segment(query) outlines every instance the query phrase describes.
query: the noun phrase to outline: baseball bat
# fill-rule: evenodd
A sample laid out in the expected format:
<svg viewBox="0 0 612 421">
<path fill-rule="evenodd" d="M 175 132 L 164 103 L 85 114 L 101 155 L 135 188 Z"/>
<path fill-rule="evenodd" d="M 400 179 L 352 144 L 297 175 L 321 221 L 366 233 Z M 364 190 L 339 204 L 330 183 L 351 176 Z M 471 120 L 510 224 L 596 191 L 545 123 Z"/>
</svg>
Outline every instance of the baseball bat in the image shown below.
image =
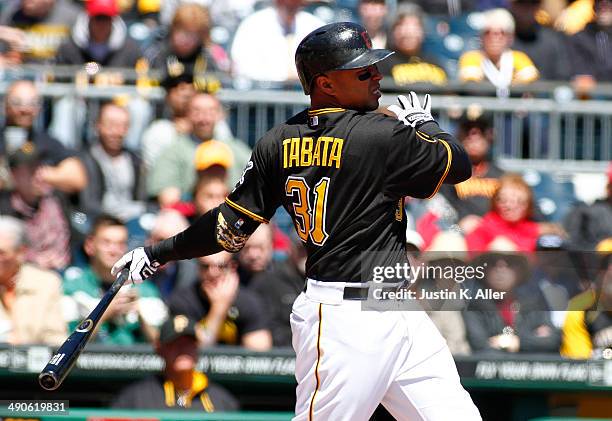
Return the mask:
<svg viewBox="0 0 612 421">
<path fill-rule="evenodd" d="M 93 310 L 75 329 L 59 348 L 39 375 L 38 380 L 40 385 L 43 389 L 51 391 L 57 389 L 62 383 L 72 368 L 83 349 L 90 339 L 102 316 L 120 289 L 128 279 L 129 272 L 129 268 L 124 268 Z"/>
</svg>

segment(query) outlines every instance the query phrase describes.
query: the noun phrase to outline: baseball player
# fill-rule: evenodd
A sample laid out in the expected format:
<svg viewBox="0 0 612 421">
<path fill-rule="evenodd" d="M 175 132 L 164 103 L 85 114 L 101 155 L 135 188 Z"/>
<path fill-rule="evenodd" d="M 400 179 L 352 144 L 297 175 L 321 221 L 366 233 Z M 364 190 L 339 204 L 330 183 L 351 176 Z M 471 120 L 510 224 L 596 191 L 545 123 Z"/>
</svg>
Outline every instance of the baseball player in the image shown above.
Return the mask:
<svg viewBox="0 0 612 421">
<path fill-rule="evenodd" d="M 399 105 L 389 107 L 398 119 L 374 111 L 379 106 L 381 74 L 375 64 L 393 53 L 388 50 L 372 49 L 369 35 L 362 26 L 352 23 L 331 23 L 312 32 L 301 41 L 296 53 L 296 67 L 305 93 L 311 96 L 311 106 L 265 134 L 258 142 L 241 178 L 224 203 L 204 215 L 182 233 L 155 245 L 130 251 L 115 264 L 113 274 L 129 264 L 131 281 L 140 282 L 168 260 L 192 258 L 225 250 L 237 253 L 260 223 L 267 223 L 281 205 L 291 214 L 296 231 L 307 249 L 306 286 L 294 303 L 290 320 L 296 357 L 297 399 L 294 420 L 367 420 L 381 402 L 397 420 L 478 420 L 481 416 L 461 384 L 447 344 L 423 311 L 362 311 L 361 306 L 373 287 L 371 269 L 406 264 L 404 196 L 427 198 L 433 196 L 443 183 L 458 183 L 470 177 L 471 167 L 467 155 L 451 135 L 442 131 L 430 113 L 430 96 L 426 95 L 422 106 L 415 93 L 399 98 Z"/>
</svg>

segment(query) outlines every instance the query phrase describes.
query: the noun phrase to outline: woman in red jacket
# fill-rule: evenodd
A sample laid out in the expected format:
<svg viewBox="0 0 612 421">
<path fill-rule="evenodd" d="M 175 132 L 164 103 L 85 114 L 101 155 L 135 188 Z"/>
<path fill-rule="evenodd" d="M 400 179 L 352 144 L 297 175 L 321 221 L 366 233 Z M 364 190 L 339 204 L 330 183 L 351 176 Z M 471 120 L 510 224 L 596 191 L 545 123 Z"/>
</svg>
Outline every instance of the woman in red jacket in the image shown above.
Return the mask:
<svg viewBox="0 0 612 421">
<path fill-rule="evenodd" d="M 532 219 L 534 206 L 534 196 L 531 189 L 520 175 L 509 174 L 500 178 L 500 183 L 492 198 L 490 211 L 484 215 L 476 229 L 466 236 L 468 248 L 472 252 L 488 251 L 493 243 L 502 243 L 508 248 L 515 248 L 507 251 L 519 251 L 530 252 L 535 250 L 537 237 L 542 234 L 539 224 Z"/>
</svg>

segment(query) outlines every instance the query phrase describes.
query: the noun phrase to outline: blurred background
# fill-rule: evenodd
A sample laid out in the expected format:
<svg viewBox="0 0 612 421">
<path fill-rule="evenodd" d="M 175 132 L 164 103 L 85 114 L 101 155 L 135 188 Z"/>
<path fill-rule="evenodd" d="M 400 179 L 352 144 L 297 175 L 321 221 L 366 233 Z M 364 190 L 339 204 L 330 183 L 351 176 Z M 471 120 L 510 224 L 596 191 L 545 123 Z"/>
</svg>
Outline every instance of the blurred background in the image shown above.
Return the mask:
<svg viewBox="0 0 612 421">
<path fill-rule="evenodd" d="M 127 249 L 168 238 L 223 201 L 241 175 L 255 143 L 267 130 L 309 106 L 297 79 L 293 57 L 300 39 L 319 26 L 336 21 L 358 21 L 366 27 L 376 48 L 391 48 L 396 54 L 378 66 L 383 74 L 381 110 L 409 91 L 432 94 L 433 116 L 466 147 L 473 166 L 473 178 L 456 186 L 445 186 L 430 200 L 405 199 L 408 218 L 407 245 L 414 264 L 435 267 L 486 265 L 485 277 L 457 282 L 441 279 L 418 279 L 422 288 L 492 289 L 507 293 L 507 299 L 448 306 L 423 304 L 451 347 L 462 381 L 486 420 L 612 419 L 612 2 L 608 0 L 221 0 L 4 0 L 0 2 L 0 379 L 1 400 L 46 399 L 70 401 L 70 416 L 11 413 L 3 403 L 0 419 L 143 420 L 290 420 L 295 400 L 294 357 L 288 318 L 292 303 L 304 286 L 305 253 L 287 212 L 279 208 L 272 224 L 260 227 L 238 255 L 222 254 L 164 265 L 151 280 L 120 292 L 69 378 L 57 392 L 44 392 L 37 386 L 36 376 L 65 337 L 86 316 L 113 281 L 109 268 Z M 381 406 L 372 419 L 392 419 Z"/>
</svg>

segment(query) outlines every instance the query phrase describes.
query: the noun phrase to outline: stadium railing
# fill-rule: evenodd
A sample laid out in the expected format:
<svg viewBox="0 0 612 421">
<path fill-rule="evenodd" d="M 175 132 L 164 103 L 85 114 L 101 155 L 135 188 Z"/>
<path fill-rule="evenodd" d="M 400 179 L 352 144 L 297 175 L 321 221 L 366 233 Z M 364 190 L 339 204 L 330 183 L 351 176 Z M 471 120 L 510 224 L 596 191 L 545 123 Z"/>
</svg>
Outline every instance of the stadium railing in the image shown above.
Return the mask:
<svg viewBox="0 0 612 421">
<path fill-rule="evenodd" d="M 453 87 L 447 86 L 432 98 L 433 110 L 442 127 L 454 130 L 460 117 L 468 113 L 486 113 L 493 122 L 495 133 L 493 152 L 495 157 L 504 159 L 507 168 L 524 166 L 524 160 L 537 162 L 548 161 L 551 169 L 573 172 L 604 172 L 607 161 L 612 160 L 612 108 L 610 100 L 594 99 L 586 100 L 525 97 L 521 98 L 497 98 L 483 95 L 485 91 L 480 91 L 477 96 L 464 96 L 447 94 Z M 308 97 L 295 90 L 253 89 L 249 90 L 221 89 L 218 93 L 226 108 L 229 123 L 234 135 L 252 146 L 268 129 L 304 109 L 308 102 Z M 82 98 L 91 104 L 121 96 L 143 98 L 156 107 L 162 106 L 164 95 L 162 88 L 151 86 L 116 86 L 76 85 L 72 83 L 40 83 L 42 96 L 50 102 L 62 97 Z M 381 100 L 381 107 L 396 102 L 396 94 L 386 93 Z M 9 84 L 0 81 L 0 96 L 4 95 Z M 486 85 L 473 85 L 485 89 Z"/>
</svg>

